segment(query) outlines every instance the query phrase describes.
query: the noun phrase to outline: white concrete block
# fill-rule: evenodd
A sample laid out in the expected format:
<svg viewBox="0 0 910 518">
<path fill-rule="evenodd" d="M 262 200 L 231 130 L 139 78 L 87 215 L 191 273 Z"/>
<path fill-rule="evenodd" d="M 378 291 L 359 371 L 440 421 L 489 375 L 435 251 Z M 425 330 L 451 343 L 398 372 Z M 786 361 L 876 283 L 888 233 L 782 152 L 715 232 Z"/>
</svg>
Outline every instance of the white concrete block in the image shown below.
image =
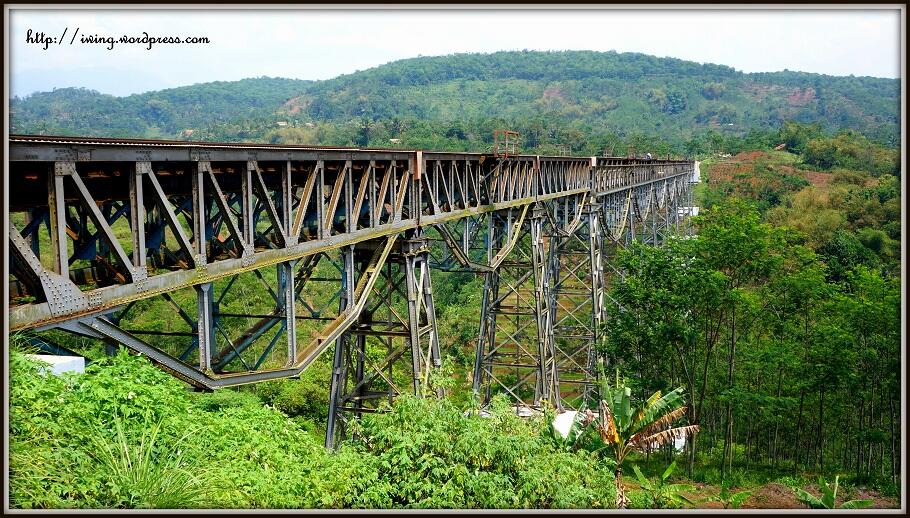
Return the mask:
<svg viewBox="0 0 910 518">
<path fill-rule="evenodd" d="M 568 435 L 569 431 L 576 419 L 578 412 L 576 411 L 567 411 L 556 416 L 552 423 L 553 428 L 565 439 Z"/>
<path fill-rule="evenodd" d="M 678 210 L 679 215 L 684 217 L 693 216 L 698 216 L 700 211 L 700 207 L 696 206 L 690 207 L 679 207 Z"/>
</svg>

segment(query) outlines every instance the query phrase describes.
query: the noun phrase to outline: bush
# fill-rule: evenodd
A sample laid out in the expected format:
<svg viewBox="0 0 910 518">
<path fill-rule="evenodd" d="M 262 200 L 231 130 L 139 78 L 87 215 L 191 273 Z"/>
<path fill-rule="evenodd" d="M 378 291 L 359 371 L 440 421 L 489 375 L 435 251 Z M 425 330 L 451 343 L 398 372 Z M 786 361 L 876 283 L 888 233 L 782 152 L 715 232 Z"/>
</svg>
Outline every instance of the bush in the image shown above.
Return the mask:
<svg viewBox="0 0 910 518">
<path fill-rule="evenodd" d="M 805 144 L 804 159 L 806 163 L 826 169 L 837 167 L 854 170 L 866 171 L 875 176 L 899 173 L 900 157 L 898 151 L 875 144 L 856 132 L 846 131 L 831 138 L 823 137 L 811 139 Z"/>
<path fill-rule="evenodd" d="M 57 376 L 39 374 L 38 365 L 16 352 L 11 355 L 10 434 L 10 506 L 22 508 L 99 508 L 173 505 L 181 507 L 299 507 L 318 505 L 318 486 L 307 478 L 325 456 L 322 447 L 285 417 L 243 393 L 225 391 L 220 393 L 192 395 L 184 385 L 156 368 L 144 358 L 123 353 L 92 365 L 84 374 Z M 191 473 L 206 490 L 202 495 L 194 493 L 195 482 L 179 487 L 181 470 Z M 170 479 L 157 482 L 176 485 L 154 487 L 140 472 L 169 474 Z M 143 432 L 158 428 L 153 440 Z M 179 498 L 160 499 L 166 493 Z"/>
<path fill-rule="evenodd" d="M 182 426 L 172 420 L 174 416 L 186 415 L 190 406 L 186 391 L 178 381 L 155 368 L 147 360 L 121 352 L 118 356 L 91 364 L 83 375 L 71 374 L 57 376 L 41 373 L 39 364 L 18 353 L 11 353 L 10 432 L 10 450 L 11 504 L 20 507 L 112 507 L 118 504 L 116 483 L 96 455 L 98 440 L 108 444 L 117 440 L 116 423 L 121 422 L 124 427 L 140 430 L 162 421 L 162 435 L 173 437 Z"/>
<path fill-rule="evenodd" d="M 324 422 L 327 417 L 329 404 L 327 386 L 331 376 L 331 365 L 324 361 L 316 363 L 302 375 L 300 379 L 288 379 L 272 381 L 258 384 L 254 387 L 255 393 L 267 404 L 291 417 L 300 417 L 317 422 Z"/>
<path fill-rule="evenodd" d="M 208 412 L 214 412 L 230 408 L 254 407 L 263 405 L 262 400 L 254 393 L 232 389 L 222 389 L 211 393 L 199 393 L 194 395 L 193 402 L 196 408 Z"/>
<path fill-rule="evenodd" d="M 609 507 L 616 500 L 611 464 L 585 452 L 560 452 L 543 432 L 545 423 L 540 418 L 528 420 L 517 417 L 504 400 L 497 400 L 489 418 L 466 414 L 450 400 L 400 397 L 387 413 L 368 415 L 355 423 L 356 439 L 346 441 L 334 454 L 323 449 L 320 436 L 308 433 L 299 423 L 265 404 L 252 392 L 227 390 L 197 395 L 141 357 L 122 353 L 93 365 L 86 373 L 58 376 L 40 374 L 38 364 L 15 352 L 11 352 L 10 423 L 10 506 L 16 508 L 121 508 L 144 507 L 236 508 L 389 508 L 398 507 L 453 508 Z"/>
<path fill-rule="evenodd" d="M 171 509 L 176 508 L 198 507 L 204 503 L 204 489 L 197 475 L 187 469 L 181 440 L 163 445 L 159 441 L 160 422 L 126 433 L 118 419 L 115 423 L 116 433 L 114 440 L 100 438 L 102 434 L 93 441 L 94 450 L 93 456 L 108 479 L 104 499 L 110 507 Z"/>
<path fill-rule="evenodd" d="M 611 467 L 585 452 L 569 453 L 559 452 L 542 433 L 544 423 L 540 420 L 526 421 L 516 415 L 502 399 L 493 405 L 490 417 L 463 414 L 461 410 L 445 399 L 422 399 L 406 396 L 398 399 L 389 413 L 365 416 L 357 426 L 358 441 L 346 445 L 378 460 L 379 478 L 387 481 L 388 503 L 395 507 L 448 508 L 526 508 L 547 507 L 570 508 L 607 507 L 615 501 Z M 355 498 L 347 504 L 360 508 L 364 503 Z"/>
</svg>

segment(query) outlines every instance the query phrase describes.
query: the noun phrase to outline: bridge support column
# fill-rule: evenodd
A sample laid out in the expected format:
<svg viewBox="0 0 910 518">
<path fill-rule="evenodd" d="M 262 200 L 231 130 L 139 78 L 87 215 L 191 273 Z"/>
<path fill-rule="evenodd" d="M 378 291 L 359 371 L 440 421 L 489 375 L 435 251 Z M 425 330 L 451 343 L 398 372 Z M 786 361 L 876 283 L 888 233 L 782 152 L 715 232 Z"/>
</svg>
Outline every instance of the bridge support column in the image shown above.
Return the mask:
<svg viewBox="0 0 910 518">
<path fill-rule="evenodd" d="M 547 401 L 557 408 L 561 407 L 559 391 L 553 329 L 555 308 L 552 284 L 556 282 L 558 274 L 558 238 L 553 235 L 545 236 L 543 209 L 536 209 L 530 221 L 531 229 L 532 263 L 534 285 L 535 315 L 537 330 L 537 341 L 539 372 L 535 389 L 534 404 L 539 405 L 543 401 Z"/>
<path fill-rule="evenodd" d="M 416 395 L 425 395 L 429 381 L 428 377 L 432 369 L 440 367 L 441 363 L 429 265 L 428 261 L 429 253 L 427 241 L 421 238 L 404 242 L 402 251 L 404 257 L 407 291 L 410 340 L 414 378 L 414 390 Z"/>
<path fill-rule="evenodd" d="M 485 273 L 480 328 L 474 368 L 473 389 L 479 403 L 484 407 L 495 394 L 504 394 L 518 405 L 538 407 L 544 400 L 556 407 L 561 407 L 553 327 L 556 311 L 554 285 L 559 266 L 559 258 L 556 252 L 557 240 L 551 231 L 555 217 L 547 211 L 557 210 L 556 203 L 549 206 L 540 203 L 529 218 L 517 220 L 523 224 L 513 229 L 514 214 L 504 211 L 493 216 L 489 229 L 488 250 L 491 263 L 494 255 L 492 251 L 515 239 L 511 254 L 494 269 Z"/>
<path fill-rule="evenodd" d="M 212 359 L 216 355 L 215 344 L 214 291 L 212 282 L 195 286 L 197 295 L 197 312 L 196 331 L 198 339 L 199 361 L 199 368 L 202 372 L 207 373 L 212 371 Z"/>
<path fill-rule="evenodd" d="M 431 372 L 441 364 L 429 264 L 429 251 L 426 239 L 419 231 L 410 239 L 400 239 L 395 251 L 391 254 L 356 323 L 336 341 L 331 383 L 329 419 L 325 444 L 330 448 L 335 447 L 344 435 L 351 418 L 367 413 L 382 411 L 383 403 L 391 403 L 396 396 L 407 391 L 406 385 L 418 396 L 430 395 L 426 392 Z M 349 279 L 344 290 L 347 301 L 353 298 L 353 278 L 362 274 L 375 243 L 368 242 L 352 247 L 345 255 L 345 277 Z"/>
<path fill-rule="evenodd" d="M 579 219 L 573 224 L 565 226 L 566 232 L 561 235 L 554 233 L 555 258 L 551 275 L 551 288 L 553 292 L 552 312 L 553 346 L 555 362 L 555 386 L 560 397 L 558 409 L 577 409 L 588 398 L 596 383 L 598 354 L 597 349 L 603 317 L 604 300 L 606 293 L 604 280 L 603 227 L 601 223 L 602 203 L 590 200 L 587 196 L 575 200 L 575 204 L 567 208 L 568 214 L 577 214 Z"/>
<path fill-rule="evenodd" d="M 583 392 L 583 399 L 589 400 L 594 387 L 592 382 L 596 382 L 599 375 L 598 365 L 602 354 L 598 351 L 602 337 L 602 327 L 606 316 L 605 312 L 606 284 L 605 277 L 604 234 L 605 230 L 601 223 L 601 209 L 599 204 L 591 204 L 586 208 L 588 223 L 588 241 L 590 260 L 591 316 L 591 326 L 592 330 L 586 365 L 587 371 L 587 378 Z"/>
<path fill-rule="evenodd" d="M 493 356 L 495 350 L 496 322 L 497 311 L 494 310 L 495 301 L 498 300 L 500 275 L 498 269 L 484 273 L 484 283 L 482 297 L 480 327 L 476 350 L 473 379 L 473 394 L 478 403 L 485 404 L 489 403 L 491 396 Z"/>
<path fill-rule="evenodd" d="M 352 338 L 348 332 L 335 340 L 335 345 L 330 384 L 330 402 L 325 442 L 326 448 L 334 448 L 337 440 L 344 435 L 344 424 L 339 413 L 342 403 L 343 391 L 349 365 L 351 355 L 349 342 Z M 343 263 L 342 281 L 340 303 L 340 310 L 344 311 L 353 299 L 355 278 L 354 273 L 354 246 L 348 246 L 342 250 Z"/>
<path fill-rule="evenodd" d="M 293 364 L 297 355 L 297 334 L 296 307 L 295 303 L 297 290 L 295 285 L 294 268 L 298 261 L 296 260 L 277 264 L 278 278 L 278 288 L 280 293 L 279 308 L 279 314 L 283 311 L 284 315 L 283 327 L 287 337 L 287 349 L 288 351 L 287 362 L 288 367 Z"/>
</svg>

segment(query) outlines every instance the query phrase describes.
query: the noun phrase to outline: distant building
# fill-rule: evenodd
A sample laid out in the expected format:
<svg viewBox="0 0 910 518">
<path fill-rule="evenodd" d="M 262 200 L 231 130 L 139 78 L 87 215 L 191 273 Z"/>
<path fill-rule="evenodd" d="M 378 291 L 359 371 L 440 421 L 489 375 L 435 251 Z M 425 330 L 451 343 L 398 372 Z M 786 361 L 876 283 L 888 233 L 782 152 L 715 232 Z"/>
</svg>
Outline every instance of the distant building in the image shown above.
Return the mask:
<svg viewBox="0 0 910 518">
<path fill-rule="evenodd" d="M 305 123 L 305 125 L 306 127 L 311 128 L 315 127 L 314 123 L 310 122 Z"/>
<path fill-rule="evenodd" d="M 182 132 L 182 136 L 185 137 L 190 137 L 193 135 L 194 131 L 193 129 L 187 129 Z"/>
<path fill-rule="evenodd" d="M 288 122 L 286 121 L 278 121 L 277 120 L 276 125 L 280 127 L 284 127 L 288 126 Z"/>
<path fill-rule="evenodd" d="M 388 141 L 392 144 L 399 144 L 401 141 L 401 139 L 397 138 L 392 138 Z"/>
</svg>

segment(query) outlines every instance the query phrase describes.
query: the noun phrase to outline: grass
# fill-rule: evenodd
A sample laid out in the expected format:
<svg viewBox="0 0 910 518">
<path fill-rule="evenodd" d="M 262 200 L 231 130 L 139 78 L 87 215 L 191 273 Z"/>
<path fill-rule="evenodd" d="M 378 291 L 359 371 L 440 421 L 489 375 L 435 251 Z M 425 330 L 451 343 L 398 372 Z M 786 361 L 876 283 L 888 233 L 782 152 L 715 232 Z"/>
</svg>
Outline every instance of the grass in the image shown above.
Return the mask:
<svg viewBox="0 0 910 518">
<path fill-rule="evenodd" d="M 94 438 L 94 448 L 102 471 L 107 474 L 107 484 L 113 501 L 117 501 L 120 508 L 143 508 L 162 509 L 193 508 L 201 506 L 205 500 L 204 489 L 197 475 L 187 469 L 188 464 L 180 447 L 182 439 L 163 448 L 157 441 L 161 427 L 160 421 L 149 429 L 142 430 L 138 440 L 128 438 L 119 419 L 115 419 L 116 434 L 113 439 Z"/>
</svg>

